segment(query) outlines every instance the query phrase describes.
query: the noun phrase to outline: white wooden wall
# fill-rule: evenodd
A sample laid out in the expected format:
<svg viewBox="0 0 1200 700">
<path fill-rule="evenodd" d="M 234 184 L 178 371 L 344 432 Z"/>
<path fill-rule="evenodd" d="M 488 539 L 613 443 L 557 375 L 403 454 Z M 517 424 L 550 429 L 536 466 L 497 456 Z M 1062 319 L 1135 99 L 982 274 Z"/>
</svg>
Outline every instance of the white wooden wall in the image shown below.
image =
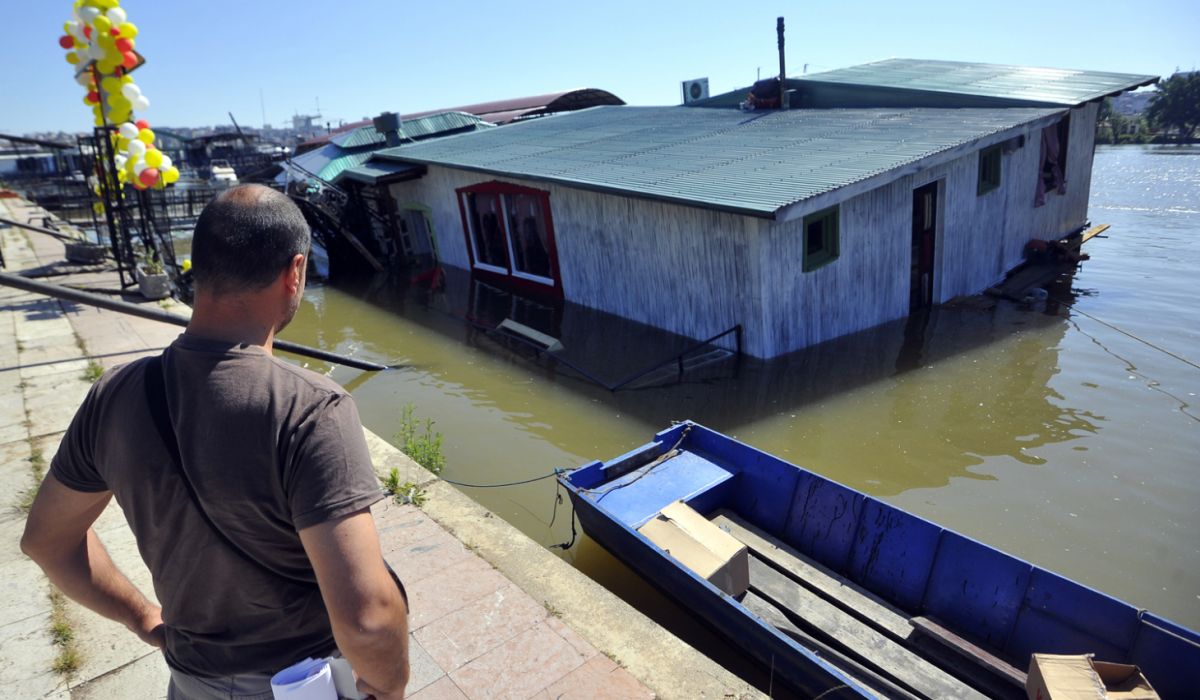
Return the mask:
<svg viewBox="0 0 1200 700">
<path fill-rule="evenodd" d="M 1045 206 L 1033 208 L 1040 152 L 1040 129 L 1016 128 L 1005 136 L 1026 135 L 1024 147 L 1003 156 L 1001 187 L 977 197 L 978 151 L 909 176 L 841 202 L 840 259 L 813 272 L 802 274 L 802 218 L 783 223 L 642 199 L 613 196 L 538 181 L 499 177 L 431 165 L 423 178 L 390 186 L 397 203 L 429 206 L 443 264 L 466 268 L 469 261 L 454 189 L 495 179 L 548 191 L 566 299 L 695 338 L 711 336 L 739 323 L 745 328 L 743 350 L 757 357 L 771 357 L 907 315 L 909 299 L 912 190 L 940 180 L 934 299 L 938 302 L 984 290 L 1020 262 L 1025 243 L 1032 238 L 1054 238 L 1085 224 L 1097 104 L 1072 109 L 1066 194 L 1047 193 Z"/>
</svg>

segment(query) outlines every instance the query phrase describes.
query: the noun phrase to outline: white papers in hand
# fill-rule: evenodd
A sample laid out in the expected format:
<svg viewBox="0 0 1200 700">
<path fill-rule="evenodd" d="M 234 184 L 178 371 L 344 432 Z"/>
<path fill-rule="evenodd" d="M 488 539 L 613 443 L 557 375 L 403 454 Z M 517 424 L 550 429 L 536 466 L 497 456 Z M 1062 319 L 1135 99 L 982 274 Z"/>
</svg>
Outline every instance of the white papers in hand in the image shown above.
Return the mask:
<svg viewBox="0 0 1200 700">
<path fill-rule="evenodd" d="M 271 680 L 271 688 L 275 700 L 338 700 L 329 665 L 327 659 L 316 659 L 308 658 L 277 673 Z"/>
</svg>

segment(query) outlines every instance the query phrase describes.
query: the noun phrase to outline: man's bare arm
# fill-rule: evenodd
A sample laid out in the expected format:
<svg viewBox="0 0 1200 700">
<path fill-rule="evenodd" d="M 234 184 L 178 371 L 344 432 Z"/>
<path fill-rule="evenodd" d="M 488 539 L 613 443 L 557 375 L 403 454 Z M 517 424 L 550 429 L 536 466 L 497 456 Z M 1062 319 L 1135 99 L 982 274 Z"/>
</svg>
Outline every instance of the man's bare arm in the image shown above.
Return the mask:
<svg viewBox="0 0 1200 700">
<path fill-rule="evenodd" d="M 161 609 L 146 598 L 116 567 L 91 526 L 103 511 L 112 497 L 111 492 L 88 493 L 72 490 L 51 475 L 46 476 L 32 505 L 21 541 L 21 550 L 42 568 L 49 579 L 67 596 L 98 613 L 123 624 L 149 644 L 160 647 L 163 643 Z"/>
<path fill-rule="evenodd" d="M 299 535 L 314 569 L 339 648 L 360 678 L 360 690 L 371 693 L 379 700 L 402 699 L 409 675 L 407 610 L 399 591 L 383 563 L 377 532 L 369 509 L 364 509 L 338 519 L 301 530 Z"/>
</svg>

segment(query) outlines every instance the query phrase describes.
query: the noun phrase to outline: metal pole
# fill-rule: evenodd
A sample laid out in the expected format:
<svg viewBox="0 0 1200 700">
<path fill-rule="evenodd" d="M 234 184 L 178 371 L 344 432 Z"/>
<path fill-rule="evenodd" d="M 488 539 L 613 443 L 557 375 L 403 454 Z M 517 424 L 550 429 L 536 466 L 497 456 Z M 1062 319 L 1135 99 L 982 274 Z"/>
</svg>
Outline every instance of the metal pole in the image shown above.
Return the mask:
<svg viewBox="0 0 1200 700">
<path fill-rule="evenodd" d="M 189 321 L 186 317 L 170 313 L 160 309 L 148 308 L 122 301 L 115 300 L 63 286 L 33 280 L 22 276 L 9 273 L 0 273 L 0 285 L 12 287 L 21 290 L 153 320 L 186 327 Z M 280 350 L 316 359 L 370 371 L 377 371 L 391 369 L 387 366 L 277 339 L 272 345 Z"/>
<path fill-rule="evenodd" d="M 786 81 L 785 58 L 784 17 L 777 17 L 777 29 L 779 60 L 780 105 L 780 110 L 785 110 L 789 109 L 789 101 Z"/>
</svg>

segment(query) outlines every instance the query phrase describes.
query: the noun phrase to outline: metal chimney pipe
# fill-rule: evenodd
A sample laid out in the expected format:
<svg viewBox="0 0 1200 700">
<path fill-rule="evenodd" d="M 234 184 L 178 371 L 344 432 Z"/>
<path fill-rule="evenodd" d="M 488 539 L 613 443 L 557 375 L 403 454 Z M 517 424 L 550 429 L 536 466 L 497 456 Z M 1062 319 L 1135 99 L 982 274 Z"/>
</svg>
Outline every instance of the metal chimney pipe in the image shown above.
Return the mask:
<svg viewBox="0 0 1200 700">
<path fill-rule="evenodd" d="M 780 105 L 780 109 L 785 110 L 789 109 L 789 101 L 786 81 L 785 58 L 785 39 L 784 37 L 785 25 L 783 17 L 777 17 L 777 29 L 779 60 Z"/>
</svg>

